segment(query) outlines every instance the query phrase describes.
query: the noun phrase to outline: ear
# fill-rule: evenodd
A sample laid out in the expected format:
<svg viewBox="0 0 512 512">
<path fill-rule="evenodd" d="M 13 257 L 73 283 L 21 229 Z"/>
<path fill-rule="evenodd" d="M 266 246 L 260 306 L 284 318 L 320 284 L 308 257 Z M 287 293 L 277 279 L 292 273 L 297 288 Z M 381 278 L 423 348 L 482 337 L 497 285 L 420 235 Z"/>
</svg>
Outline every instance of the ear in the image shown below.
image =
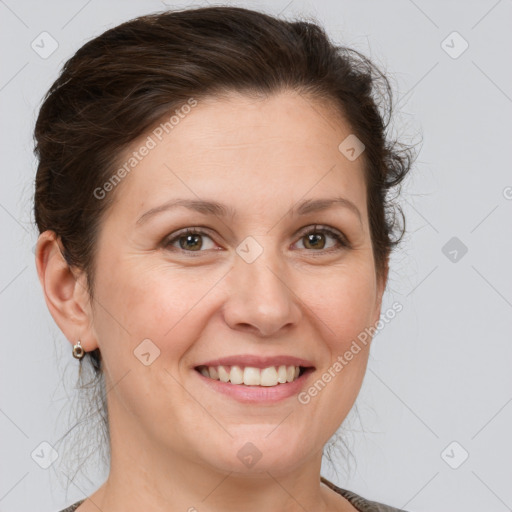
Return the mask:
<svg viewBox="0 0 512 512">
<path fill-rule="evenodd" d="M 38 276 L 42 287 L 47 306 L 54 320 L 69 341 L 74 345 L 79 339 L 82 346 L 86 352 L 93 350 L 98 347 L 97 341 L 92 326 L 92 312 L 86 282 L 86 276 L 84 272 L 73 271 L 64 258 L 62 244 L 54 231 L 47 230 L 39 235 L 36 250 L 36 264 Z"/>
</svg>

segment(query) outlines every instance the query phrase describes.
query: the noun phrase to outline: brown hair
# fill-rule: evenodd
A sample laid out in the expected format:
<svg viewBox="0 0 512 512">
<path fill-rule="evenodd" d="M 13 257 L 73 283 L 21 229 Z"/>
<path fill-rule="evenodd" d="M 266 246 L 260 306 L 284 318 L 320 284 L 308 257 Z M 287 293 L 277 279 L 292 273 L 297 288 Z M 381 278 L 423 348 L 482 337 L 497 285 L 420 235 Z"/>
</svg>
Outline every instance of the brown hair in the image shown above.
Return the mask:
<svg viewBox="0 0 512 512">
<path fill-rule="evenodd" d="M 111 178 L 123 150 L 167 114 L 189 100 L 233 91 L 251 94 L 269 95 L 284 89 L 294 90 L 312 99 L 328 103 L 348 121 L 352 131 L 365 146 L 363 156 L 368 199 L 367 205 L 376 271 L 380 277 L 384 274 L 390 252 L 400 241 L 405 231 L 405 221 L 401 208 L 388 197 L 389 190 L 400 184 L 410 169 L 413 158 L 412 149 L 388 138 L 387 130 L 391 117 L 391 88 L 386 77 L 372 62 L 357 51 L 332 44 L 321 27 L 309 21 L 284 21 L 263 13 L 236 7 L 206 7 L 159 13 L 140 17 L 108 30 L 83 46 L 65 64 L 60 75 L 46 95 L 35 126 L 36 154 L 39 160 L 35 186 L 35 219 L 39 231 L 54 230 L 62 242 L 63 254 L 68 264 L 86 271 L 89 294 L 93 297 L 95 243 L 101 219 L 117 190 L 100 200 L 93 192 Z M 98 349 L 87 354 L 97 375 L 101 374 L 101 355 Z M 397 225 L 396 212 L 400 213 L 404 226 L 396 239 L 393 235 Z"/>
</svg>

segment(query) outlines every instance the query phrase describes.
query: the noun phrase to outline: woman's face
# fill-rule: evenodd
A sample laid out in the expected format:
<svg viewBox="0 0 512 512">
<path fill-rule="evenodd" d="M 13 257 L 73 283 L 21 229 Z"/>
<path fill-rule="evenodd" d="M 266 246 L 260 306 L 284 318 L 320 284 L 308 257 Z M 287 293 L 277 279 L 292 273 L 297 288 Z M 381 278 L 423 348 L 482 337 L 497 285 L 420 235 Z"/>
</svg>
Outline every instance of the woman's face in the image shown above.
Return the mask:
<svg viewBox="0 0 512 512">
<path fill-rule="evenodd" d="M 95 287 L 90 328 L 80 336 L 87 351 L 100 346 L 106 372 L 112 441 L 132 450 L 144 446 L 137 458 L 166 453 L 218 469 L 239 472 L 271 471 L 274 475 L 296 468 L 318 454 L 349 412 L 360 389 L 368 358 L 368 344 L 340 368 L 336 365 L 364 329 L 378 322 L 383 283 L 377 282 L 368 222 L 362 157 L 349 159 L 337 148 L 351 133 L 350 127 L 322 105 L 291 91 L 262 100 L 233 94 L 229 98 L 201 100 L 171 128 L 150 131 L 133 144 L 120 161 L 119 168 L 137 151 L 137 163 L 116 187 L 114 203 L 104 217 L 97 245 Z M 295 364 L 291 358 L 303 359 L 311 369 L 295 383 L 253 387 L 211 380 L 200 373 L 196 367 L 225 357 L 234 366 L 266 367 Z M 273 377 L 271 369 L 262 373 L 247 369 L 246 376 Z M 341 198 L 351 202 L 353 207 L 330 201 Z M 319 392 L 307 393 L 316 382 Z M 321 379 L 330 370 L 330 382 Z M 271 359 L 251 361 L 250 356 Z M 346 247 L 335 237 L 348 240 Z"/>
</svg>

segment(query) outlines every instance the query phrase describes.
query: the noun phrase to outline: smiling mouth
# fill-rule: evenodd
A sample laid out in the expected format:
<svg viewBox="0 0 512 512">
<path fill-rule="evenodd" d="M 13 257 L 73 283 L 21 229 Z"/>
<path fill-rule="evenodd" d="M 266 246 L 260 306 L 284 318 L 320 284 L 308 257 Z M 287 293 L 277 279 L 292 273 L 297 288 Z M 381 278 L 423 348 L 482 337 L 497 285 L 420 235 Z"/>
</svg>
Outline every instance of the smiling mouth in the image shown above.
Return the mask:
<svg viewBox="0 0 512 512">
<path fill-rule="evenodd" d="M 235 365 L 231 366 L 222 365 L 216 366 L 206 366 L 203 365 L 193 368 L 207 378 L 235 385 L 273 387 L 293 382 L 306 373 L 313 371 L 314 367 L 308 367 L 288 365 L 271 366 L 264 368 L 259 368 L 247 366 L 245 367 Z"/>
</svg>

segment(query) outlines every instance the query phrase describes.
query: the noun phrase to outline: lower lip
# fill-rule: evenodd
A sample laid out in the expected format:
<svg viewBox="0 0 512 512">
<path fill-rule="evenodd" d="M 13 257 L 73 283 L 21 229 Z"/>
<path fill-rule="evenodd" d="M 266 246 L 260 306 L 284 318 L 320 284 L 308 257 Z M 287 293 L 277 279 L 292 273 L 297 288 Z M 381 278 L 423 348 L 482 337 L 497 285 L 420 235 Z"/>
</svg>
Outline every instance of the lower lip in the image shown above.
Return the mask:
<svg viewBox="0 0 512 512">
<path fill-rule="evenodd" d="M 243 403 L 276 403 L 298 394 L 305 385 L 307 379 L 314 370 L 314 368 L 308 368 L 302 375 L 292 382 L 267 387 L 263 386 L 251 386 L 228 383 L 206 377 L 198 371 L 194 369 L 194 371 L 201 379 L 211 389 L 229 396 Z"/>
</svg>

